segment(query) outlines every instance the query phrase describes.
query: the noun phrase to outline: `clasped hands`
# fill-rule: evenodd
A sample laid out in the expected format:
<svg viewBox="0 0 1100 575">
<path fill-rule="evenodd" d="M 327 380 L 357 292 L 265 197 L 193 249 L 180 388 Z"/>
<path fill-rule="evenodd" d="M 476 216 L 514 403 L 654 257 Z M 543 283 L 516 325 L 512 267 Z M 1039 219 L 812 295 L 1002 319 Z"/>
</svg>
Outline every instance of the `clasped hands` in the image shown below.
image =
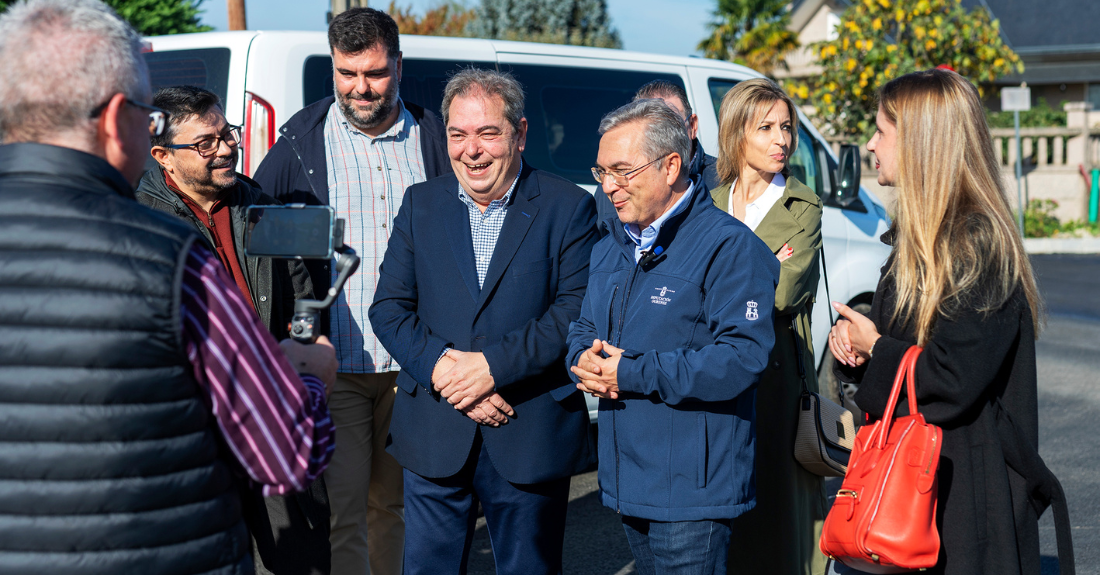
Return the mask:
<svg viewBox="0 0 1100 575">
<path fill-rule="evenodd" d="M 514 409 L 495 390 L 495 383 L 484 354 L 477 352 L 464 352 L 449 348 L 434 366 L 431 381 L 434 389 L 453 406 L 479 424 L 497 427 L 508 422 L 508 417 L 515 417 Z"/>
<path fill-rule="evenodd" d="M 842 316 L 831 329 L 829 336 L 828 347 L 838 362 L 844 365 L 852 367 L 860 366 L 870 359 L 870 351 L 881 336 L 872 320 L 844 305 L 837 302 L 832 302 L 833 307 Z"/>
<path fill-rule="evenodd" d="M 583 352 L 577 361 L 577 365 L 569 368 L 580 380 L 576 387 L 583 392 L 589 393 L 596 397 L 611 399 L 619 399 L 619 388 L 617 384 L 617 369 L 623 350 L 615 347 L 599 339 L 595 339 L 592 346 Z M 602 357 L 605 352 L 609 357 Z"/>
</svg>

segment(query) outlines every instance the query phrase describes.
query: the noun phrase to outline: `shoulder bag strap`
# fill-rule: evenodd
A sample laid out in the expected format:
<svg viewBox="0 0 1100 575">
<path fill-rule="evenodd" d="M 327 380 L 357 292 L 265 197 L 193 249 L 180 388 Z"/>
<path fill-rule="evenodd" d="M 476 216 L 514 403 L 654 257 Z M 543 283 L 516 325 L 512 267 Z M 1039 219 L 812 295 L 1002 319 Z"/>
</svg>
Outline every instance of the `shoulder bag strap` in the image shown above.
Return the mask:
<svg viewBox="0 0 1100 575">
<path fill-rule="evenodd" d="M 829 292 L 829 285 L 827 271 L 826 260 L 824 252 L 824 237 L 822 234 L 822 244 L 819 250 L 819 255 L 821 263 L 822 272 L 824 279 L 827 300 L 826 305 L 830 320 L 830 329 L 836 321 L 833 316 L 833 312 L 831 296 Z"/>
<path fill-rule="evenodd" d="M 802 394 L 807 396 L 809 393 L 806 376 L 806 371 L 804 363 L 804 358 L 803 349 L 797 337 L 796 322 L 798 315 L 797 313 L 792 315 L 790 322 L 790 327 L 792 339 L 794 343 L 798 361 L 798 373 L 801 380 Z"/>
</svg>

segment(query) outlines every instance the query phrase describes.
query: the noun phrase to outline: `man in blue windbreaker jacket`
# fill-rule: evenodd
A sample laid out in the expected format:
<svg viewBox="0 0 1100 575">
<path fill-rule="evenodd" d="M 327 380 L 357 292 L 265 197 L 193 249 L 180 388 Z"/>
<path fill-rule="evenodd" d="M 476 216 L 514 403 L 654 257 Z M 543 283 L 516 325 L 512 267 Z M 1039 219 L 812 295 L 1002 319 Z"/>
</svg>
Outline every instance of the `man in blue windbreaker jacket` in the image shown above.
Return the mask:
<svg viewBox="0 0 1100 575">
<path fill-rule="evenodd" d="M 592 250 L 588 288 L 579 319 L 570 326 L 567 362 L 580 389 L 599 397 L 599 480 L 603 503 L 622 514 L 624 527 L 640 573 L 724 573 L 730 534 L 729 520 L 754 507 L 755 385 L 768 360 L 775 339 L 771 316 L 780 262 L 747 226 L 714 207 L 705 187 L 689 178 L 684 165 L 691 145 L 681 118 L 660 100 L 638 100 L 609 113 L 600 124 L 601 139 L 595 174 L 619 216 L 599 222 L 609 233 Z"/>
</svg>

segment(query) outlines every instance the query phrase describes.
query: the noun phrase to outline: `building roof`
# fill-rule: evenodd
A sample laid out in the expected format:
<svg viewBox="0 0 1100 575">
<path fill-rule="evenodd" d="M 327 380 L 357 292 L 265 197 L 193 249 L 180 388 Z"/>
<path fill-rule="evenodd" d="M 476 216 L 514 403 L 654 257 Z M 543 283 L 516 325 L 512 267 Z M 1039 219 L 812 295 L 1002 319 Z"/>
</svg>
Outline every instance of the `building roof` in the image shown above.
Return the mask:
<svg viewBox="0 0 1100 575">
<path fill-rule="evenodd" d="M 1097 32 L 1097 24 L 1100 20 L 1100 2 L 1094 0 L 962 0 L 963 6 L 969 9 L 984 5 L 1000 23 L 1004 37 L 1013 49 L 1022 55 L 1032 49 L 1053 49 L 1092 45 L 1100 47 L 1100 36 Z"/>
<path fill-rule="evenodd" d="M 998 79 L 997 84 L 1014 84 L 1024 81 L 1034 84 L 1089 83 L 1100 82 L 1100 36 L 1095 29 L 1100 19 L 1100 2 L 1094 0 L 962 0 L 963 6 L 969 9 L 984 6 L 1000 24 L 1003 39 L 1024 60 L 1025 73 Z"/>
</svg>

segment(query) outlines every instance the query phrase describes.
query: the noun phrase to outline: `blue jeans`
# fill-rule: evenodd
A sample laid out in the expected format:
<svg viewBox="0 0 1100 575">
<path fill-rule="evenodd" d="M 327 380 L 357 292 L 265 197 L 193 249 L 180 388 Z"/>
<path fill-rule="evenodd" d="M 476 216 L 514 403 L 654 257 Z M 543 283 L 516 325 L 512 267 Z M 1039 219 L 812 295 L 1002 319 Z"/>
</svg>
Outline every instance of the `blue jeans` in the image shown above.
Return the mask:
<svg viewBox="0 0 1100 575">
<path fill-rule="evenodd" d="M 731 533 L 730 520 L 714 520 L 661 522 L 623 516 L 622 521 L 635 562 L 635 568 L 638 575 L 725 575 Z"/>
</svg>

